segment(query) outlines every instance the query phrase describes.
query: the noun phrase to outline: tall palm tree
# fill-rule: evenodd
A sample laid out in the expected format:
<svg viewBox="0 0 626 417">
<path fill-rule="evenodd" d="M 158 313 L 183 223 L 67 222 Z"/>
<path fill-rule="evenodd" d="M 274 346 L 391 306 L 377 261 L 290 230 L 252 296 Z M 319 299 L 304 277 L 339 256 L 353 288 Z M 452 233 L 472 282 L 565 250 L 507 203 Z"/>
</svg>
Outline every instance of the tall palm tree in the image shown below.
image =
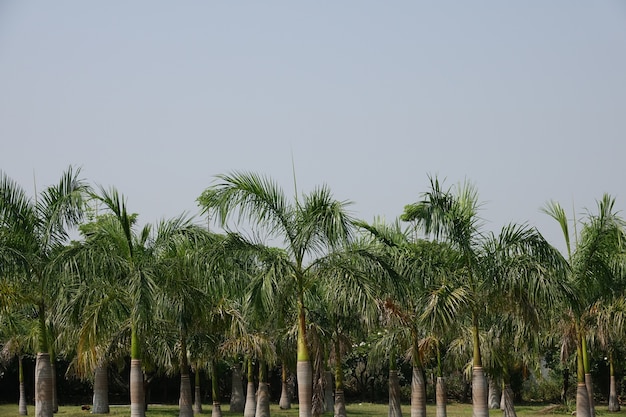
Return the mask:
<svg viewBox="0 0 626 417">
<path fill-rule="evenodd" d="M 98 265 L 105 261 L 109 267 L 109 276 L 125 284 L 124 291 L 125 302 L 129 310 L 128 324 L 130 331 L 130 354 L 131 358 L 130 381 L 131 413 L 132 417 L 143 417 L 145 413 L 144 377 L 142 367 L 142 352 L 146 347 L 141 340 L 155 330 L 149 328 L 149 324 L 155 317 L 156 298 L 158 287 L 158 254 L 166 249 L 173 240 L 187 232 L 193 226 L 188 219 L 183 216 L 169 220 L 159 222 L 154 233 L 150 225 L 146 225 L 137 232 L 137 215 L 128 211 L 124 197 L 114 188 L 108 189 L 100 188 L 100 192 L 92 195 L 103 207 L 108 217 L 105 228 L 96 222 L 94 227 L 86 230 L 85 247 L 92 255 L 92 264 Z"/>
<path fill-rule="evenodd" d="M 488 417 L 487 384 L 483 367 L 479 335 L 483 317 L 491 299 L 499 299 L 503 291 L 516 294 L 527 292 L 529 287 L 535 290 L 529 293 L 534 296 L 539 293 L 548 294 L 555 288 L 560 289 L 556 294 L 561 294 L 564 289 L 559 286 L 560 282 L 552 271 L 563 271 L 563 260 L 559 253 L 545 241 L 539 232 L 526 226 L 511 224 L 504 227 L 498 236 L 483 232 L 481 221 L 478 215 L 479 204 L 477 191 L 473 185 L 467 182 L 459 185 L 454 189 L 444 190 L 438 179 L 432 177 L 430 190 L 423 194 L 423 199 L 405 207 L 402 220 L 415 222 L 423 227 L 426 234 L 436 239 L 445 239 L 459 254 L 464 292 L 467 296 L 464 305 L 471 322 L 473 347 L 472 374 L 472 392 L 474 415 L 478 417 Z M 495 277 L 490 261 L 494 255 L 503 258 L 498 260 L 503 267 Z M 527 269 L 528 273 L 516 275 L 516 271 Z M 499 248 L 495 254 L 491 253 L 495 244 Z"/>
<path fill-rule="evenodd" d="M 569 281 L 576 291 L 577 297 L 572 300 L 569 306 L 573 316 L 576 340 L 577 380 L 576 411 L 580 417 L 593 417 L 595 413 L 592 384 L 586 334 L 588 330 L 585 325 L 585 319 L 592 305 L 601 298 L 616 296 L 624 287 L 621 277 L 616 276 L 614 266 L 616 259 L 623 256 L 625 239 L 624 232 L 624 222 L 614 209 L 615 200 L 606 193 L 597 204 L 597 214 L 588 212 L 582 221 L 580 235 L 574 235 L 574 246 L 572 242 L 569 229 L 569 221 L 563 208 L 556 201 L 548 202 L 543 211 L 558 222 L 565 240 L 568 264 L 570 268 Z M 575 231 L 578 225 L 574 223 Z"/>
<path fill-rule="evenodd" d="M 387 250 L 388 259 L 384 261 L 384 266 L 394 279 L 387 285 L 385 306 L 390 316 L 410 334 L 410 357 L 413 368 L 411 416 L 424 416 L 426 412 L 426 395 L 424 375 L 424 355 L 427 349 L 424 340 L 429 341 L 438 360 L 437 374 L 438 400 L 438 416 L 445 416 L 445 386 L 441 367 L 440 342 L 451 325 L 466 296 L 462 287 L 451 284 L 455 276 L 458 260 L 457 253 L 446 244 L 419 239 L 416 227 L 401 230 L 400 223 L 391 225 L 358 223 L 366 230 Z"/>
<path fill-rule="evenodd" d="M 304 417 L 311 417 L 312 385 L 312 370 L 309 352 L 306 341 L 306 313 L 305 296 L 311 278 L 310 267 L 322 257 L 349 239 L 352 233 L 352 220 L 347 211 L 347 203 L 335 200 L 327 187 L 323 186 L 306 195 L 300 200 L 297 195 L 293 203 L 289 203 L 284 193 L 273 180 L 251 173 L 234 173 L 229 175 L 218 175 L 220 182 L 204 191 L 199 198 L 200 205 L 209 213 L 215 213 L 224 225 L 232 212 L 238 212 L 241 219 L 245 218 L 258 228 L 258 232 L 265 232 L 268 238 L 282 239 L 289 256 L 290 277 L 294 283 L 294 295 L 297 301 L 298 321 L 297 358 L 297 372 L 299 397 L 299 416 Z"/>
<path fill-rule="evenodd" d="M 70 167 L 62 175 L 59 183 L 47 187 L 34 199 L 29 198 L 21 187 L 4 173 L 0 173 L 0 249 L 4 261 L 0 267 L 2 273 L 19 280 L 21 287 L 25 289 L 26 303 L 36 306 L 39 329 L 35 381 L 36 407 L 35 412 L 37 417 L 51 417 L 53 413 L 53 382 L 49 351 L 50 346 L 47 333 L 47 323 L 49 306 L 54 302 L 55 287 L 58 271 L 51 267 L 59 247 L 69 241 L 69 230 L 82 220 L 86 194 L 89 190 L 88 186 L 79 176 L 81 170 Z"/>
</svg>

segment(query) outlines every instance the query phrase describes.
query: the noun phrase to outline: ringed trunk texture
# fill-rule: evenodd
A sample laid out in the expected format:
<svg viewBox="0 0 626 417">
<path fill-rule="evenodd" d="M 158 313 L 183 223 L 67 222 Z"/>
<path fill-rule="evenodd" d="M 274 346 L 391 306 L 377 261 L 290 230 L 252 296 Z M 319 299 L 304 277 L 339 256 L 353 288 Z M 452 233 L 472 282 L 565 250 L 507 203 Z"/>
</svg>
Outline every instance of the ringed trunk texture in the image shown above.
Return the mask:
<svg viewBox="0 0 626 417">
<path fill-rule="evenodd" d="M 193 413 L 196 414 L 200 414 L 204 411 L 202 409 L 201 388 L 200 386 L 197 382 L 194 388 L 194 398 Z"/>
<path fill-rule="evenodd" d="M 447 417 L 447 397 L 445 381 L 444 377 L 437 377 L 436 388 L 436 417 Z"/>
<path fill-rule="evenodd" d="M 517 417 L 514 407 L 513 398 L 513 393 L 511 388 L 509 384 L 504 386 L 502 395 L 503 403 L 503 417 Z"/>
<path fill-rule="evenodd" d="M 411 417 L 426 417 L 426 391 L 424 375 L 421 369 L 414 366 L 412 373 L 411 396 L 411 404 L 410 408 L 411 412 Z"/>
<path fill-rule="evenodd" d="M 232 412 L 237 412 L 239 413 L 244 411 L 246 399 L 245 400 L 244 394 L 241 371 L 239 366 L 234 366 L 232 369 L 231 387 L 230 410 Z"/>
<path fill-rule="evenodd" d="M 222 417 L 221 404 L 218 402 L 213 402 L 212 410 L 211 415 L 213 417 Z"/>
<path fill-rule="evenodd" d="M 279 406 L 281 410 L 291 409 L 291 402 L 289 398 L 288 389 L 288 385 L 287 381 L 282 381 L 281 388 L 281 394 L 279 402 Z"/>
<path fill-rule="evenodd" d="M 108 414 L 110 411 L 108 393 L 108 371 L 106 365 L 98 365 L 94 372 L 94 388 L 92 406 L 92 414 Z"/>
<path fill-rule="evenodd" d="M 615 376 L 611 374 L 610 379 L 610 389 L 608 405 L 608 411 L 612 412 L 616 412 L 620 411 L 620 405 L 617 396 L 617 385 Z"/>
<path fill-rule="evenodd" d="M 309 360 L 298 360 L 297 365 L 298 398 L 299 404 L 299 417 L 312 417 L 312 367 Z"/>
<path fill-rule="evenodd" d="M 489 417 L 488 398 L 488 391 L 486 379 L 483 368 L 480 366 L 474 366 L 472 376 L 472 391 L 473 413 L 473 417 Z"/>
<path fill-rule="evenodd" d="M 193 417 L 193 411 L 192 396 L 190 376 L 187 369 L 182 369 L 181 372 L 180 388 L 179 407 L 179 417 Z"/>
<path fill-rule="evenodd" d="M 18 409 L 19 415 L 24 415 L 24 416 L 28 414 L 27 409 L 26 396 L 25 385 L 25 384 L 22 380 L 19 385 L 19 396 Z"/>
<path fill-rule="evenodd" d="M 258 390 L 257 394 L 256 413 L 256 417 L 270 417 L 270 395 L 268 386 L 267 382 L 259 382 Z"/>
<path fill-rule="evenodd" d="M 27 409 L 26 396 L 25 384 L 24 380 L 23 361 L 23 357 L 20 355 L 18 355 L 18 364 L 19 386 L 19 390 L 18 411 L 19 415 L 27 415 L 28 413 Z"/>
<path fill-rule="evenodd" d="M 52 417 L 53 413 L 53 387 L 52 372 L 49 353 L 38 353 L 36 358 L 35 381 L 35 417 Z"/>
<path fill-rule="evenodd" d="M 343 389 L 336 389 L 335 393 L 334 410 L 334 417 L 346 417 L 346 412 L 344 392 Z"/>
<path fill-rule="evenodd" d="M 130 380 L 130 389 L 131 411 L 131 417 L 145 417 L 145 412 L 147 405 L 145 401 L 144 382 L 142 367 L 140 359 L 131 359 Z"/>
<path fill-rule="evenodd" d="M 587 389 L 587 393 L 589 398 L 589 405 L 590 413 L 591 417 L 595 417 L 595 408 L 593 388 L 592 377 L 590 373 L 585 373 L 585 384 Z"/>
<path fill-rule="evenodd" d="M 497 409 L 501 408 L 501 394 L 499 385 L 492 379 L 494 378 L 489 378 L 488 385 L 488 405 L 489 409 Z"/>
<path fill-rule="evenodd" d="M 334 409 L 333 390 L 333 375 L 332 371 L 326 371 L 324 374 L 324 401 L 325 403 L 324 412 L 329 412 Z"/>
<path fill-rule="evenodd" d="M 388 417 L 402 417 L 401 404 L 401 398 L 399 380 L 398 374 L 397 370 L 389 370 L 389 404 Z"/>
<path fill-rule="evenodd" d="M 253 381 L 249 381 L 247 385 L 247 392 L 244 410 L 244 417 L 255 417 L 256 410 L 256 406 L 255 387 Z"/>
<path fill-rule="evenodd" d="M 585 383 L 578 382 L 577 386 L 576 399 L 576 417 L 591 417 L 589 403 L 589 398 L 586 387 Z"/>
</svg>

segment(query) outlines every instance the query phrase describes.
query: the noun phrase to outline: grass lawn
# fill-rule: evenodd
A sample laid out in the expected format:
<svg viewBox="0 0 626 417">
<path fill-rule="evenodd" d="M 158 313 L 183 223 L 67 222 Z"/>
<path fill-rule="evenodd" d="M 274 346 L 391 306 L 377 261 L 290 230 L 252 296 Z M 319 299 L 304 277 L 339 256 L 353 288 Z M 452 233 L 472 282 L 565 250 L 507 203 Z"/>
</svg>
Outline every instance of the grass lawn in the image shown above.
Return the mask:
<svg viewBox="0 0 626 417">
<path fill-rule="evenodd" d="M 568 416 L 572 413 L 562 407 L 539 405 L 529 406 L 525 405 L 515 407 L 519 417 L 528 416 Z M 386 404 L 353 403 L 347 405 L 347 416 L 386 417 L 388 408 Z M 174 405 L 150 405 L 146 417 L 178 417 L 178 407 Z M 448 404 L 447 412 L 449 417 L 472 417 L 471 404 L 456 404 Z M 80 406 L 61 406 L 55 417 L 84 417 L 90 415 L 90 411 L 83 411 Z M 297 405 L 290 410 L 280 410 L 277 405 L 271 405 L 271 415 L 279 417 L 298 417 Z M 18 417 L 18 404 L 1 404 L 0 409 L 0 417 Z M 130 405 L 111 406 L 110 416 L 130 416 Z M 596 415 L 604 416 L 626 417 L 626 410 L 618 413 L 609 413 L 604 404 L 596 407 Z M 242 416 L 244 413 L 228 413 L 228 403 L 223 408 L 223 416 Z M 427 415 L 435 417 L 436 413 L 434 405 L 429 404 L 427 408 Z M 409 406 L 405 404 L 402 408 L 403 416 L 410 416 Z M 210 417 L 211 405 L 203 405 L 205 416 Z M 490 417 L 503 415 L 501 410 L 490 410 Z M 28 416 L 34 416 L 34 406 L 28 406 Z M 327 413 L 323 416 L 332 416 L 332 413 Z"/>
</svg>

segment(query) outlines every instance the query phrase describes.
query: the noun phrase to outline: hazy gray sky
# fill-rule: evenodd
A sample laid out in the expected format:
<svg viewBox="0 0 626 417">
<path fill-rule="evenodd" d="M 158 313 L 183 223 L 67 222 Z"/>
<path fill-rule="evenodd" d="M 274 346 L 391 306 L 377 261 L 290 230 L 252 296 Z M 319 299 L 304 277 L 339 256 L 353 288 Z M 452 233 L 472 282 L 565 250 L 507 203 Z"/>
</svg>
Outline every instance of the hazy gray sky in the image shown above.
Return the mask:
<svg viewBox="0 0 626 417">
<path fill-rule="evenodd" d="M 427 188 L 429 174 L 441 176 L 450 185 L 468 179 L 476 185 L 484 205 L 482 216 L 494 230 L 511 221 L 534 224 L 558 247 L 562 241 L 557 225 L 538 209 L 552 198 L 579 214 L 607 192 L 617 197 L 619 209 L 625 207 L 626 93 L 626 3 L 622 1 L 330 1 L 308 2 L 270 1 L 217 2 L 197 1 L 0 1 L 0 168 L 32 193 L 34 174 L 38 188 L 56 181 L 69 164 L 81 166 L 83 174 L 91 183 L 117 187 L 128 198 L 128 205 L 145 222 L 197 211 L 196 199 L 217 174 L 238 170 L 259 172 L 277 180 L 291 196 L 293 188 L 292 154 L 300 192 L 326 182 L 337 198 L 352 200 L 354 215 L 370 222 L 376 214 L 392 221 Z"/>
</svg>

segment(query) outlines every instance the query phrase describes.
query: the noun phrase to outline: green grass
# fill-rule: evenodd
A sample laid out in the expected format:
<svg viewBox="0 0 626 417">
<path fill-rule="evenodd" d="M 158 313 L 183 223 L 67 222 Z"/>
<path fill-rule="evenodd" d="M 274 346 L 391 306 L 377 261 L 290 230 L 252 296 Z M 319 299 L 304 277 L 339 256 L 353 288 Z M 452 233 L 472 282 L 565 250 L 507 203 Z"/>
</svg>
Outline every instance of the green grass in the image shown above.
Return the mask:
<svg viewBox="0 0 626 417">
<path fill-rule="evenodd" d="M 571 416 L 571 411 L 561 407 L 538 405 L 522 405 L 516 407 L 517 417 L 550 416 Z M 347 416 L 380 417 L 387 416 L 387 404 L 353 403 L 347 405 Z M 178 407 L 174 405 L 150 405 L 145 417 L 178 417 Z M 448 417 L 472 417 L 471 404 L 459 404 L 453 403 L 448 405 L 447 411 Z M 61 406 L 55 417 L 82 417 L 91 416 L 90 412 L 81 410 L 81 406 Z M 297 405 L 290 410 L 280 410 L 277 405 L 272 405 L 270 415 L 280 417 L 298 417 Z M 2 404 L 0 408 L 0 417 L 18 417 L 18 404 Z M 113 405 L 111 409 L 110 417 L 125 416 L 130 416 L 130 407 L 126 405 Z M 597 416 L 626 417 L 626 410 L 618 413 L 608 413 L 604 404 L 596 407 Z M 228 411 L 227 403 L 223 408 L 223 417 L 238 416 L 242 417 L 243 413 L 232 413 Z M 427 416 L 436 416 L 435 406 L 430 404 L 427 407 Z M 409 405 L 402 405 L 403 416 L 410 417 Z M 490 410 L 490 417 L 500 417 L 503 413 L 499 410 Z M 204 415 L 210 417 L 211 405 L 203 405 Z M 34 406 L 28 406 L 28 416 L 34 416 Z M 325 413 L 325 417 L 332 416 L 332 413 Z"/>
</svg>

